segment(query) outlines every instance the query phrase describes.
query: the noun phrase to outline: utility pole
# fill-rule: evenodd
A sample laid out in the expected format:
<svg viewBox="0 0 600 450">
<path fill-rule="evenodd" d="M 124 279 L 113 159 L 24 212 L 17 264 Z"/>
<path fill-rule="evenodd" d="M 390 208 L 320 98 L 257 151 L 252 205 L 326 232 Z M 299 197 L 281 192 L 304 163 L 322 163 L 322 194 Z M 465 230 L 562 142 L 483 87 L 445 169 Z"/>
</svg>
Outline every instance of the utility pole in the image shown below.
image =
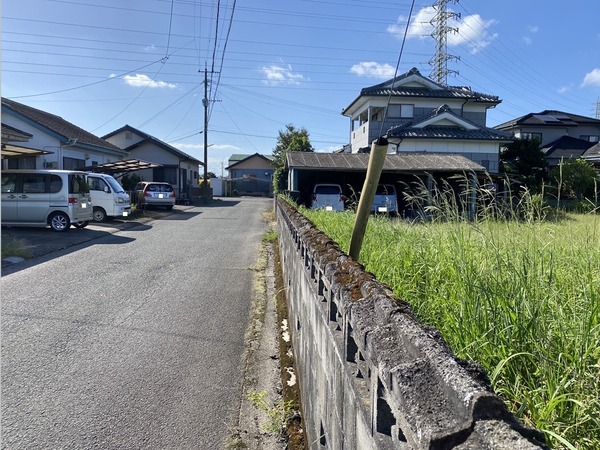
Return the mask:
<svg viewBox="0 0 600 450">
<path fill-rule="evenodd" d="M 202 193 L 205 201 L 208 201 L 208 192 L 209 194 L 207 177 L 208 175 L 208 106 L 209 102 L 208 97 L 208 80 L 206 63 L 205 62 L 204 81 L 204 97 L 202 102 L 204 107 L 204 159 L 203 182 L 203 186 Z"/>
<path fill-rule="evenodd" d="M 433 68 L 431 76 L 438 84 L 447 85 L 447 75 L 451 73 L 457 74 L 459 72 L 447 69 L 447 61 L 453 59 L 458 61 L 459 57 L 447 54 L 447 36 L 449 32 L 458 33 L 458 28 L 449 27 L 447 24 L 448 19 L 455 18 L 460 18 L 460 14 L 446 11 L 448 2 L 458 3 L 459 0 L 437 0 L 433 6 L 436 10 L 436 14 L 430 23 L 435 27 L 434 31 L 431 36 L 436 40 L 436 51 L 434 57 L 428 62 Z"/>
<path fill-rule="evenodd" d="M 598 119 L 600 119 L 600 98 L 598 98 L 596 104 L 595 118 Z"/>
</svg>

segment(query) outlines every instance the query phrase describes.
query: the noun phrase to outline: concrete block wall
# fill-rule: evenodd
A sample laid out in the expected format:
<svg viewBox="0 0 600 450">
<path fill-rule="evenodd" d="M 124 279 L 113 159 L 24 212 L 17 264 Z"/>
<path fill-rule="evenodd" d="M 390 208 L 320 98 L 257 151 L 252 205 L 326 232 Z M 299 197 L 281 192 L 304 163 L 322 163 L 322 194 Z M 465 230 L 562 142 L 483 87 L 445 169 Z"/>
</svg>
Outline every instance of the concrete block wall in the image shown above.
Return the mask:
<svg viewBox="0 0 600 450">
<path fill-rule="evenodd" d="M 290 327 L 301 389 L 307 442 L 310 449 L 533 449 L 546 448 L 542 432 L 522 425 L 505 407 L 502 401 L 491 390 L 486 374 L 477 365 L 454 358 L 437 331 L 420 324 L 407 304 L 394 297 L 392 292 L 341 251 L 333 241 L 315 228 L 287 202 L 276 199 L 276 208 L 283 277 L 287 296 Z"/>
</svg>

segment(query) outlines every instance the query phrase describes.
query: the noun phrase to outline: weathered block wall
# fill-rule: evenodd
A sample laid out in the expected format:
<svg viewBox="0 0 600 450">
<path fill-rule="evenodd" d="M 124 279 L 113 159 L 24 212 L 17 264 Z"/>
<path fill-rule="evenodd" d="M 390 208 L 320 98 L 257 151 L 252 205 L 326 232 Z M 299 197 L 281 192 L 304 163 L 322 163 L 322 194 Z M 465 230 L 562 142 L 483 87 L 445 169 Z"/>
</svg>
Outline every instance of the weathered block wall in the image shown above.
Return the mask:
<svg viewBox="0 0 600 450">
<path fill-rule="evenodd" d="M 288 302 L 290 327 L 301 389 L 307 441 L 310 449 L 545 449 L 542 434 L 519 423 L 490 388 L 485 373 L 476 366 L 456 359 L 436 331 L 420 324 L 408 306 L 393 296 L 392 292 L 341 251 L 339 247 L 283 200 L 276 200 L 282 269 Z"/>
</svg>

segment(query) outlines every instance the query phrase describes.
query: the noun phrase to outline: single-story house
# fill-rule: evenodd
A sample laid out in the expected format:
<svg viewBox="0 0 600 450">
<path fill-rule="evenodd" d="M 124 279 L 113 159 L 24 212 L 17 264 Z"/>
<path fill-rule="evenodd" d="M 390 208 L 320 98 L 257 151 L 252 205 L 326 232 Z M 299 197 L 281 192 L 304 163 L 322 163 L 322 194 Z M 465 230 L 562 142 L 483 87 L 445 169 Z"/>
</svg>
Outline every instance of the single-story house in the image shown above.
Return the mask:
<svg viewBox="0 0 600 450">
<path fill-rule="evenodd" d="M 229 165 L 226 169 L 229 173 L 229 177 L 231 181 L 231 191 L 236 193 L 236 195 L 248 195 L 269 196 L 273 196 L 273 185 L 272 181 L 274 170 L 272 157 L 257 153 L 250 155 L 233 155 L 229 160 Z"/>
<path fill-rule="evenodd" d="M 121 149 L 132 157 L 140 160 L 158 164 L 158 167 L 142 168 L 135 173 L 144 181 L 157 181 L 168 182 L 174 186 L 178 199 L 191 199 L 192 188 L 199 186 L 199 167 L 204 164 L 199 160 L 156 138 L 129 125 L 126 125 L 102 137 L 107 141 Z"/>
<path fill-rule="evenodd" d="M 69 122 L 61 117 L 3 97 L 1 102 L 2 140 L 2 168 L 39 169 L 63 169 L 72 170 L 105 163 L 117 161 L 127 157 L 127 152 L 107 141 Z"/>
</svg>

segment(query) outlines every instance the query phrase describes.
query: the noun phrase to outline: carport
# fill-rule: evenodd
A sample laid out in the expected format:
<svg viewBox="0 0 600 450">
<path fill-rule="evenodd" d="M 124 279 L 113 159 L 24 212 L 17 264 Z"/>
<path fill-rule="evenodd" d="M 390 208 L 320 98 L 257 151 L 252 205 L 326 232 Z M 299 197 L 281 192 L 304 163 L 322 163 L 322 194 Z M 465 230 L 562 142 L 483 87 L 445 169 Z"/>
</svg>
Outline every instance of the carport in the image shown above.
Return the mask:
<svg viewBox="0 0 600 450">
<path fill-rule="evenodd" d="M 300 204 L 310 206 L 313 186 L 318 183 L 335 183 L 341 185 L 345 195 L 351 202 L 358 201 L 359 193 L 363 186 L 370 156 L 366 154 L 295 152 L 288 152 L 286 156 L 286 166 L 288 170 L 288 188 Z M 462 155 L 434 153 L 400 153 L 398 154 L 387 154 L 379 183 L 394 184 L 398 193 L 399 209 L 403 215 L 411 215 L 402 193 L 411 185 L 417 181 L 429 187 L 436 181 L 444 180 L 453 186 L 460 183 L 452 178 L 458 175 L 469 175 L 471 181 L 479 175 L 485 174 L 485 168 Z"/>
<path fill-rule="evenodd" d="M 85 167 L 84 170 L 91 172 L 102 173 L 110 175 L 120 174 L 122 175 L 131 172 L 154 168 L 163 166 L 161 164 L 153 163 L 137 159 L 128 159 L 113 162 L 90 166 Z"/>
</svg>

